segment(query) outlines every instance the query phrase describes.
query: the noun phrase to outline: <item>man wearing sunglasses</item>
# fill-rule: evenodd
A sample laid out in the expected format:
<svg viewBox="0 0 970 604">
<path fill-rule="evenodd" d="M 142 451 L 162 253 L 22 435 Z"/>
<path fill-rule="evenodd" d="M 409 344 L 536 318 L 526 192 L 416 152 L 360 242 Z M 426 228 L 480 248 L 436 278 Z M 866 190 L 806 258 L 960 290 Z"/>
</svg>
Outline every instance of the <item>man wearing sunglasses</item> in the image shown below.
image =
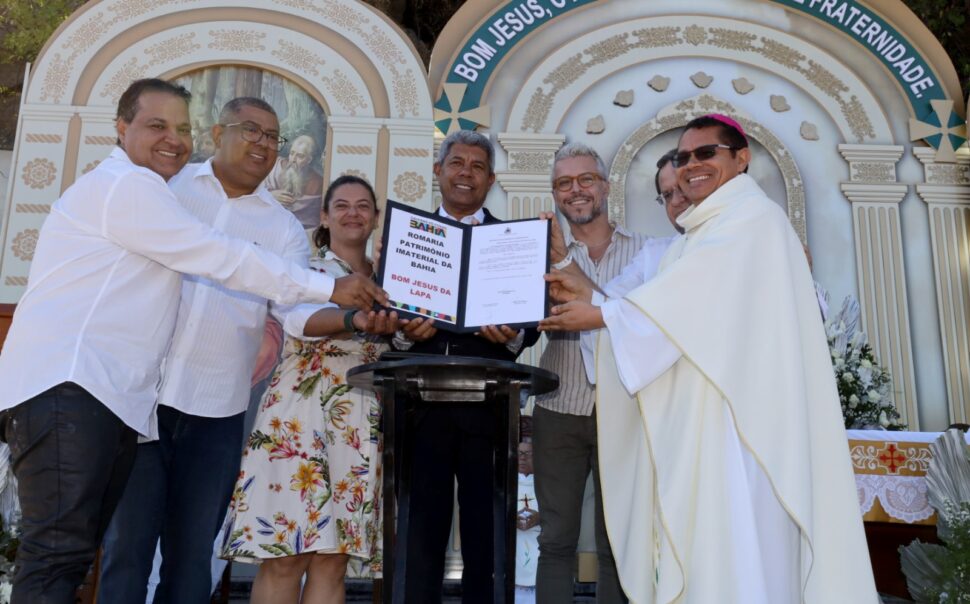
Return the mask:
<svg viewBox="0 0 970 604">
<path fill-rule="evenodd" d="M 212 585 L 211 563 L 213 543 L 224 516 L 239 467 L 244 416 L 248 405 L 250 381 L 268 313 L 272 313 L 288 333 L 302 337 L 304 323 L 316 306 L 280 306 L 260 297 L 232 292 L 203 277 L 184 277 L 173 340 L 165 361 L 157 401 L 158 439 L 138 445 L 134 469 L 105 537 L 98 598 L 100 604 L 144 602 L 158 539 L 163 561 L 154 603 L 208 602 Z M 241 97 L 227 102 L 211 132 L 217 150 L 211 160 L 188 166 L 168 182 L 182 206 L 200 220 L 233 237 L 244 239 L 305 268 L 310 248 L 301 223 L 275 200 L 262 183 L 276 162 L 279 147 L 284 144 L 275 110 L 261 98 Z"/>
<path fill-rule="evenodd" d="M 672 160 L 680 186 L 693 206 L 677 219 L 686 233 L 665 255 L 657 276 L 620 299 L 610 299 L 597 307 L 578 299 L 559 305 L 540 327 L 548 330 L 601 328 L 597 359 L 598 419 L 600 432 L 612 436 L 599 442 L 605 516 L 621 582 L 631 600 L 773 604 L 848 602 L 872 604 L 878 603 L 846 447 L 837 390 L 811 278 L 802 245 L 783 212 L 744 171 L 752 156 L 742 127 L 726 115 L 708 115 L 688 123 Z"/>
</svg>

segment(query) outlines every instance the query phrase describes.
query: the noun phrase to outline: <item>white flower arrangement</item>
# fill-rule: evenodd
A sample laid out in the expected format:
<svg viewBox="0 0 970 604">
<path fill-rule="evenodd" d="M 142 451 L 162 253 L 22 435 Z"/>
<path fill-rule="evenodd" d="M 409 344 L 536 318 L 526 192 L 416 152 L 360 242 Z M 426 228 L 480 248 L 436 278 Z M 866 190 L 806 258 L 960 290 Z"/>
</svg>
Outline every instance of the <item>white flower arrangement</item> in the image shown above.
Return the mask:
<svg viewBox="0 0 970 604">
<path fill-rule="evenodd" d="M 844 300 L 841 310 L 835 315 L 825 319 L 825 329 L 834 370 L 846 429 L 873 429 L 902 430 L 906 427 L 892 403 L 892 382 L 890 374 L 880 366 L 867 342 L 866 334 L 859 328 L 860 309 L 858 302 L 850 296 Z"/>
</svg>

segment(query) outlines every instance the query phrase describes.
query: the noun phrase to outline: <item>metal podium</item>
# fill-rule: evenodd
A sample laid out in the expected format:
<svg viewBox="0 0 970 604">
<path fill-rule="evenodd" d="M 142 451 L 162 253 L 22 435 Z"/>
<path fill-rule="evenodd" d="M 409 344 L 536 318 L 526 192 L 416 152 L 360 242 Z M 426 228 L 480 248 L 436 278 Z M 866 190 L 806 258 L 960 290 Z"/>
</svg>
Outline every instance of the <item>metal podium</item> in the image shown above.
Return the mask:
<svg viewBox="0 0 970 604">
<path fill-rule="evenodd" d="M 409 410 L 445 402 L 474 405 L 488 404 L 494 408 L 496 420 L 505 429 L 496 431 L 494 466 L 493 516 L 494 520 L 493 601 L 497 604 L 513 604 L 514 598 L 516 507 L 520 399 L 523 394 L 542 394 L 558 388 L 559 380 L 556 374 L 536 367 L 498 360 L 455 356 L 392 353 L 381 356 L 381 361 L 353 368 L 347 375 L 349 385 L 375 391 L 383 404 L 383 541 L 384 545 L 383 600 L 385 604 L 404 604 L 404 585 L 407 554 L 410 473 L 407 420 Z M 395 532 L 398 516 L 402 521 Z"/>
</svg>

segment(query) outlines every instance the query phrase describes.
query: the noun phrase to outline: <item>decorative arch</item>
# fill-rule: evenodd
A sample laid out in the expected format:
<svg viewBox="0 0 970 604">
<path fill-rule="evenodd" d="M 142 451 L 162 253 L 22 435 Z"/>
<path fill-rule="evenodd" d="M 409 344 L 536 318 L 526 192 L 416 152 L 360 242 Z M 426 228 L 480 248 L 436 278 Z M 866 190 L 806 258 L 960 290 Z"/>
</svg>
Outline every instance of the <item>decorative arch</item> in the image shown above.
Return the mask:
<svg viewBox="0 0 970 604">
<path fill-rule="evenodd" d="M 784 0 L 763 0 L 735 16 L 716 2 L 699 2 L 675 8 L 654 3 L 538 2 L 560 8 L 499 44 L 497 19 L 505 19 L 518 3 L 486 0 L 466 4 L 465 36 L 446 29 L 434 53 L 443 60 L 430 66 L 441 95 L 436 103 L 438 127 L 458 121 L 466 127 L 483 115 L 505 150 L 505 168 L 498 173 L 509 216 L 524 216 L 553 204 L 547 181 L 554 153 L 563 139 L 590 143 L 611 166 L 611 217 L 620 221 L 637 211 L 624 202 L 628 195 L 645 195 L 641 182 L 627 179 L 643 167 L 635 156 L 643 146 L 686 122 L 706 94 L 706 112 L 718 110 L 735 116 L 765 148 L 778 170 L 770 184 L 784 186 L 791 223 L 805 242 L 811 233 L 817 270 L 837 300 L 850 293 L 861 300 L 864 327 L 876 352 L 894 375 L 896 406 L 913 428 L 919 426 L 915 356 L 921 355 L 928 367 L 940 354 L 923 343 L 916 353 L 911 335 L 907 281 L 919 283 L 926 271 L 907 272 L 904 246 L 921 247 L 918 217 L 907 235 L 899 226 L 903 219 L 913 221 L 913 212 L 900 213 L 912 162 L 899 163 L 910 137 L 905 116 L 927 114 L 881 59 L 860 49 L 858 36 Z M 918 56 L 933 73 L 932 93 L 939 98 L 953 88 L 952 65 L 929 52 Z M 896 33 L 923 27 L 906 23 L 907 10 L 879 16 Z M 939 43 L 900 35 L 918 53 Z M 474 82 L 461 82 L 461 65 L 478 66 Z M 872 10 L 853 0 L 839 0 L 841 4 Z M 920 393 L 933 402 L 935 384 Z M 927 287 L 917 287 L 923 309 Z M 652 230 L 647 224 L 627 224 L 637 230 Z M 494 57 L 484 44 L 493 42 Z M 926 385 L 938 377 L 923 376 Z"/>
<path fill-rule="evenodd" d="M 436 118 L 439 128 L 448 129 L 448 120 L 465 118 L 464 127 L 469 127 L 468 118 L 460 114 L 472 111 L 484 104 L 494 75 L 529 38 L 582 12 L 590 25 L 614 23 L 630 17 L 655 15 L 670 12 L 669 7 L 640 2 L 635 9 L 606 11 L 598 10 L 610 0 L 540 0 L 536 3 L 542 10 L 525 15 L 513 12 L 525 8 L 513 0 L 472 0 L 464 4 L 438 38 L 429 70 L 440 114 Z M 761 0 L 740 17 L 745 20 L 771 22 L 793 32 L 819 26 L 852 41 L 856 50 L 894 79 L 898 92 L 906 98 L 906 107 L 912 117 L 924 118 L 931 112 L 930 101 L 934 99 L 960 98 L 961 85 L 953 64 L 936 38 L 902 0 L 882 0 L 874 11 L 871 1 L 845 0 L 835 3 L 805 2 L 801 0 Z M 678 12 L 703 22 L 722 12 L 719 6 L 695 3 L 679 7 Z M 889 53 L 883 38 L 874 36 L 877 29 L 906 48 L 907 68 L 897 72 L 893 65 L 895 52 Z M 445 84 L 467 87 L 467 92 L 454 108 Z M 462 66 L 468 53 L 477 54 L 479 59 L 472 58 L 473 77 Z M 918 71 L 924 82 L 903 76 L 910 67 L 909 76 Z M 780 17 L 771 7 L 781 8 L 784 14 Z"/>
<path fill-rule="evenodd" d="M 751 65 L 789 81 L 816 99 L 839 129 L 845 141 L 857 143 L 893 142 L 893 131 L 880 104 L 867 85 L 837 59 L 821 49 L 779 30 L 752 23 L 706 16 L 701 26 L 693 16 L 666 16 L 628 20 L 584 33 L 572 43 L 551 54 L 538 64 L 522 86 L 509 113 L 507 124 L 509 130 L 541 132 L 557 129 L 576 98 L 599 81 L 632 65 L 658 60 L 671 56 L 719 59 Z"/>
<path fill-rule="evenodd" d="M 119 48 L 129 48 L 148 32 L 169 32 L 174 35 L 198 34 L 196 41 L 190 42 L 185 38 L 173 38 L 176 45 L 148 53 L 149 58 L 161 60 L 198 55 L 213 51 L 237 52 L 253 61 L 270 65 L 281 63 L 312 76 L 313 61 L 294 56 L 286 32 L 315 39 L 367 73 L 376 73 L 380 80 L 369 85 L 385 91 L 389 100 L 388 113 L 377 117 L 414 118 L 430 116 L 430 96 L 421 94 L 425 71 L 418 55 L 405 34 L 382 14 L 366 4 L 344 0 L 313 2 L 302 0 L 279 0 L 268 2 L 209 0 L 196 3 L 197 8 L 186 11 L 182 0 L 102 0 L 88 3 L 60 27 L 42 51 L 25 95 L 26 103 L 81 103 L 85 96 L 86 84 L 92 80 L 91 74 L 110 61 Z M 200 31 L 207 23 L 218 27 L 207 37 Z M 244 25 L 233 28 L 222 24 L 234 21 Z"/>
<path fill-rule="evenodd" d="M 430 210 L 433 150 L 432 107 L 425 67 L 407 36 L 381 12 L 356 0 L 192 0 L 103 0 L 88 2 L 57 29 L 46 45 L 25 84 L 13 160 L 13 175 L 0 234 L 0 303 L 16 303 L 25 285 L 37 232 L 58 195 L 109 153 L 115 142 L 114 115 L 117 99 L 130 82 L 141 77 L 175 78 L 201 68 L 223 65 L 258 67 L 297 84 L 322 106 L 327 116 L 324 179 L 351 172 L 369 179 L 381 199 L 390 196 Z"/>
<path fill-rule="evenodd" d="M 682 127 L 695 118 L 713 112 L 728 115 L 740 123 L 749 138 L 759 142 L 768 152 L 781 171 L 787 195 L 787 214 L 794 229 L 803 243 L 807 243 L 804 184 L 798 167 L 791 154 L 777 137 L 760 123 L 738 110 L 729 103 L 706 94 L 681 101 L 658 112 L 657 117 L 642 125 L 624 140 L 613 159 L 610 169 L 609 215 L 611 220 L 621 224 L 625 223 L 626 191 L 626 178 L 634 158 L 641 149 L 654 138 L 664 132 Z"/>
</svg>

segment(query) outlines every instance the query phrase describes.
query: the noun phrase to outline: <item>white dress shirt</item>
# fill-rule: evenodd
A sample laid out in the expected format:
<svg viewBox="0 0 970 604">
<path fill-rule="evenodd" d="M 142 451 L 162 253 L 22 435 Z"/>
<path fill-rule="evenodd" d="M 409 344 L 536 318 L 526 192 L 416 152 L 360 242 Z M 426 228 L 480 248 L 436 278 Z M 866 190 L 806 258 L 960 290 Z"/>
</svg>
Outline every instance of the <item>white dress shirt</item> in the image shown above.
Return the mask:
<svg viewBox="0 0 970 604">
<path fill-rule="evenodd" d="M 245 412 L 250 398 L 250 378 L 262 338 L 267 311 L 267 300 L 261 296 L 233 291 L 204 277 L 186 274 L 182 282 L 181 295 L 171 348 L 164 364 L 158 402 L 189 414 L 208 417 L 225 417 Z M 305 268 L 310 251 L 303 227 L 293 214 L 282 207 L 262 184 L 251 194 L 229 199 L 213 172 L 211 160 L 200 164 L 191 164 L 168 182 L 179 202 L 197 218 L 229 236 L 249 241 Z M 308 316 L 321 307 L 313 305 L 301 305 L 291 314 L 292 307 L 281 307 L 270 301 L 269 309 L 289 333 L 302 333 Z"/>
<path fill-rule="evenodd" d="M 18 305 L 0 360 L 0 410 L 10 408 L 60 383 L 70 381 L 84 388 L 140 434 L 149 434 L 160 376 L 160 366 L 171 341 L 183 273 L 203 275 L 231 287 L 287 304 L 303 300 L 325 302 L 333 292 L 333 278 L 309 271 L 245 241 L 232 239 L 197 220 L 179 204 L 164 180 L 151 170 L 133 164 L 122 149 L 116 149 L 95 169 L 80 178 L 54 203 L 40 233 L 25 292 Z"/>
<path fill-rule="evenodd" d="M 607 316 L 617 303 L 630 304 L 619 299 L 657 274 L 661 259 L 679 235 L 666 238 L 652 238 L 647 240 L 634 258 L 618 275 L 603 286 L 603 290 L 610 299 L 608 303 L 601 292 L 593 291 L 591 303 L 595 306 L 599 306 L 606 322 Z M 581 332 L 580 347 L 587 377 L 591 384 L 596 384 L 595 356 L 596 340 L 599 330 Z M 647 345 L 640 347 L 631 358 L 635 361 L 643 360 L 642 350 L 654 350 Z M 645 336 L 644 342 L 652 342 L 651 338 Z M 637 321 L 638 317 L 631 317 L 631 321 Z M 638 324 L 629 327 L 636 328 L 642 327 Z M 652 324 L 647 319 L 648 329 Z"/>
</svg>

